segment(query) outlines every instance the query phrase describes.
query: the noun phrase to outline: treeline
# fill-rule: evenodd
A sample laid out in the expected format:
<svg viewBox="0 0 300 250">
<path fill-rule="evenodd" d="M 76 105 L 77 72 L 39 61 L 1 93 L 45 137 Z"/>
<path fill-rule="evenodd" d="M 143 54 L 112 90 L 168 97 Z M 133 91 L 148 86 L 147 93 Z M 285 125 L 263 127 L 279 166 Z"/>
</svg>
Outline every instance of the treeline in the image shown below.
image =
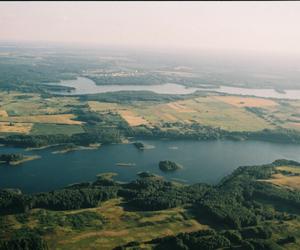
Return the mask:
<svg viewBox="0 0 300 250">
<path fill-rule="evenodd" d="M 163 129 L 157 126 L 150 128 L 144 125 L 137 126 L 133 130 L 133 135 L 137 137 L 148 138 L 163 138 L 178 139 L 201 140 L 232 140 L 236 141 L 247 140 L 254 140 L 275 142 L 282 143 L 291 143 L 300 144 L 300 134 L 297 130 L 279 128 L 277 129 L 266 129 L 259 131 L 249 132 L 245 131 L 243 132 L 229 131 L 218 128 L 207 126 L 201 125 L 196 123 L 190 124 L 185 124 L 176 122 L 174 123 L 167 123 L 163 124 Z"/>
<path fill-rule="evenodd" d="M 46 242 L 38 234 L 32 233 L 30 234 L 26 233 L 23 235 L 17 235 L 12 238 L 13 239 L 5 240 L 1 240 L 0 238 L 0 250 L 47 250 L 49 249 Z"/>
<path fill-rule="evenodd" d="M 148 85 L 161 84 L 163 83 L 165 79 L 164 79 L 163 75 L 152 72 L 148 73 L 134 73 L 130 75 L 125 76 L 125 75 L 118 76 L 110 74 L 102 75 L 90 76 L 86 76 L 91 79 L 98 85 Z"/>
<path fill-rule="evenodd" d="M 157 138 L 184 139 L 197 140 L 213 140 L 224 139 L 233 137 L 230 132 L 221 129 L 208 126 L 201 125 L 196 123 L 190 124 L 185 124 L 178 122 L 172 123 L 166 123 L 162 125 L 162 128 L 158 126 L 154 126 L 152 129 L 144 125 L 141 125 L 134 128 L 133 133 L 134 137 L 148 138 L 150 139 Z"/>
<path fill-rule="evenodd" d="M 249 227 L 241 230 L 226 230 L 216 231 L 211 229 L 198 231 L 189 233 L 181 233 L 175 236 L 170 236 L 159 238 L 146 242 L 141 243 L 137 242 L 130 242 L 125 245 L 117 247 L 113 250 L 139 249 L 142 245 L 151 245 L 153 250 L 162 250 L 166 249 L 179 250 L 199 249 L 203 250 L 224 249 L 251 250 L 258 249 L 263 250 L 278 249 L 282 249 L 277 243 L 270 240 L 272 233 L 267 227 Z M 288 238 L 288 242 L 293 242 L 293 238 Z"/>
<path fill-rule="evenodd" d="M 81 95 L 79 96 L 81 101 L 89 101 L 110 102 L 119 103 L 123 104 L 130 103 L 136 101 L 167 102 L 181 100 L 189 97 L 191 95 L 178 95 L 164 94 L 160 94 L 149 91 L 119 91 L 119 92 L 97 93 L 98 94 Z"/>
<path fill-rule="evenodd" d="M 105 201 L 109 199 L 117 197 L 118 190 L 117 187 L 109 187 L 90 186 L 86 187 L 79 187 L 67 188 L 50 192 L 44 193 L 33 194 L 31 195 L 21 194 L 7 190 L 0 190 L 0 213 L 11 213 L 26 212 L 34 208 L 41 208 L 53 210 L 66 210 L 86 208 L 96 207 L 100 202 Z"/>
<path fill-rule="evenodd" d="M 0 162 L 10 163 L 10 162 L 22 160 L 24 157 L 24 155 L 19 153 L 12 153 L 10 154 L 0 154 Z"/>
<path fill-rule="evenodd" d="M 0 143 L 2 144 L 15 146 L 20 147 L 38 147 L 58 144 L 73 143 L 77 145 L 88 145 L 94 143 L 117 143 L 121 141 L 121 137 L 117 130 L 113 129 L 102 129 L 95 131 L 90 131 L 86 133 L 82 133 L 74 134 L 70 136 L 65 134 L 43 135 L 24 135 L 20 134 L 16 135 L 11 135 L 4 137 L 0 137 Z"/>
</svg>

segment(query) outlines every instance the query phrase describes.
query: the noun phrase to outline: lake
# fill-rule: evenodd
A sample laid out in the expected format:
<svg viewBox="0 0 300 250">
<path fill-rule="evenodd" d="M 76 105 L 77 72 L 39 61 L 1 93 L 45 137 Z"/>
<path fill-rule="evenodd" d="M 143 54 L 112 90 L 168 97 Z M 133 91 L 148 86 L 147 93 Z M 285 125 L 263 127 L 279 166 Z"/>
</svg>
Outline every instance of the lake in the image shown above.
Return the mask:
<svg viewBox="0 0 300 250">
<path fill-rule="evenodd" d="M 16 166 L 0 165 L 0 188 L 19 188 L 25 192 L 29 193 L 53 190 L 74 183 L 95 180 L 95 176 L 100 173 L 111 172 L 119 173 L 114 179 L 121 181 L 129 181 L 135 179 L 138 172 L 145 171 L 149 171 L 156 174 L 161 175 L 170 180 L 177 180 L 189 184 L 203 182 L 215 184 L 222 178 L 230 173 L 239 166 L 269 163 L 276 159 L 283 158 L 300 161 L 300 145 L 282 144 L 254 141 L 211 141 L 207 142 L 201 141 L 194 141 L 180 140 L 182 141 L 147 140 L 143 143 L 154 146 L 154 148 L 141 151 L 131 144 L 123 144 L 105 145 L 96 150 L 84 150 L 71 152 L 64 154 L 53 154 L 54 149 L 46 149 L 34 151 L 26 151 L 25 154 L 39 154 L 42 158 Z M 184 168 L 172 173 L 164 173 L 158 167 L 159 160 L 171 160 L 183 165 Z M 25 151 L 19 148 L 0 147 L 0 153 L 19 152 Z M 117 166 L 116 163 L 135 163 L 135 166 Z"/>
<path fill-rule="evenodd" d="M 300 90 L 286 90 L 285 93 L 279 93 L 273 89 L 261 89 L 243 88 L 224 86 L 220 86 L 220 88 L 205 88 L 187 87 L 179 84 L 169 83 L 157 85 L 96 85 L 94 81 L 85 77 L 79 77 L 75 80 L 63 80 L 57 83 L 50 83 L 53 84 L 71 87 L 75 88 L 75 90 L 71 92 L 53 92 L 57 94 L 76 95 L 102 93 L 122 91 L 150 91 L 161 94 L 189 94 L 193 93 L 197 91 L 203 91 L 205 92 L 210 91 L 222 93 L 242 95 L 246 95 L 269 98 L 300 99 Z"/>
</svg>

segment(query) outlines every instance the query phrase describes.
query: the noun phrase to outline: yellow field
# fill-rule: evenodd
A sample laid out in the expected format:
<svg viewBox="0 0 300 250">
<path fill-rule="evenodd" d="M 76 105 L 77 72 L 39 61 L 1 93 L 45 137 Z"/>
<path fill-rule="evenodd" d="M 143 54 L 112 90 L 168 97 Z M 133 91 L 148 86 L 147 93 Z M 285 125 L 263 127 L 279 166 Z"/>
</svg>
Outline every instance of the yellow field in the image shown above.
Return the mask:
<svg viewBox="0 0 300 250">
<path fill-rule="evenodd" d="M 0 117 L 7 117 L 8 115 L 6 111 L 4 110 L 0 110 Z"/>
<path fill-rule="evenodd" d="M 76 117 L 72 114 L 60 114 L 58 115 L 43 115 L 23 116 L 16 116 L 4 117 L 0 117 L 0 121 L 4 121 L 20 123 L 53 123 L 58 124 L 79 125 L 83 123 L 80 121 L 71 120 Z"/>
<path fill-rule="evenodd" d="M 259 98 L 249 97 L 229 96 L 214 96 L 215 99 L 219 100 L 237 107 L 270 107 L 278 105 L 275 101 L 269 99 Z"/>
<path fill-rule="evenodd" d="M 266 180 L 263 181 L 270 182 L 275 185 L 282 186 L 293 189 L 300 189 L 300 176 L 289 176 L 281 174 L 273 174 L 272 177 L 272 179 Z"/>
<path fill-rule="evenodd" d="M 93 101 L 89 101 L 88 104 L 91 110 L 91 111 L 95 111 L 95 112 L 99 111 L 103 112 L 104 111 L 116 111 L 120 109 L 121 109 L 121 105 L 119 105 L 116 103 L 101 102 Z"/>
<path fill-rule="evenodd" d="M 177 102 L 172 102 L 167 104 L 167 106 L 171 108 L 172 109 L 173 109 L 177 112 L 184 112 L 189 113 L 196 112 L 195 110 L 188 108 L 185 102 L 183 101 L 179 101 Z"/>
<path fill-rule="evenodd" d="M 119 112 L 123 119 L 127 121 L 127 122 L 130 126 L 134 126 L 145 125 L 149 123 L 144 119 L 141 117 L 136 115 L 136 114 L 129 110 L 121 110 Z"/>
<path fill-rule="evenodd" d="M 21 133 L 25 134 L 29 133 L 33 125 L 32 123 L 15 123 L 11 124 L 8 122 L 0 122 L 0 133 Z"/>
</svg>

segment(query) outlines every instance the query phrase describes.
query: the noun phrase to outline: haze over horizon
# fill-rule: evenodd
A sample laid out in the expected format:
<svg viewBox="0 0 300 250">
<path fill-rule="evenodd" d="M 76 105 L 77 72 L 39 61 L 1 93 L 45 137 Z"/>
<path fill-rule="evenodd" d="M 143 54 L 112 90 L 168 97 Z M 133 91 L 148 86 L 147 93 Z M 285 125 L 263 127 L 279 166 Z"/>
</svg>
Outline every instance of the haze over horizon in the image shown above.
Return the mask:
<svg viewBox="0 0 300 250">
<path fill-rule="evenodd" d="M 49 42 L 68 43 L 95 46 L 113 46 L 178 50 L 233 50 L 296 54 L 300 56 L 300 33 L 297 26 L 300 22 L 300 2 L 294 2 L 12 2 L 1 2 L 0 7 L 0 41 L 35 42 Z"/>
</svg>

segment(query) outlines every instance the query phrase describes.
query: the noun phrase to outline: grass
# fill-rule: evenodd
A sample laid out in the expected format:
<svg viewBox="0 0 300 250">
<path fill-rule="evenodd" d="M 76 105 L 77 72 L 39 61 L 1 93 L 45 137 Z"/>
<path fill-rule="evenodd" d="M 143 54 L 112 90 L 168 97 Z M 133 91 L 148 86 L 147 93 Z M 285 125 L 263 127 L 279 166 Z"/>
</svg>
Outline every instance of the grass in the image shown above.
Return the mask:
<svg viewBox="0 0 300 250">
<path fill-rule="evenodd" d="M 182 231 L 187 231 L 198 230 L 207 227 L 202 225 L 192 219 L 186 219 L 179 213 L 185 211 L 181 208 L 165 210 L 160 212 L 135 212 L 125 211 L 123 207 L 120 205 L 119 200 L 113 200 L 106 203 L 96 210 L 98 212 L 107 219 L 108 223 L 104 226 L 103 230 L 91 231 L 78 234 L 68 239 L 64 239 L 58 242 L 57 249 L 77 249 L 81 246 L 83 246 L 87 249 L 95 249 L 99 248 L 104 249 L 111 249 L 117 246 L 134 240 L 139 241 L 143 241 L 152 239 L 158 237 L 175 234 Z"/>
<path fill-rule="evenodd" d="M 292 189 L 300 189 L 300 167 L 294 166 L 279 166 L 275 168 L 281 172 L 273 174 L 270 179 L 264 180 L 263 181 L 269 182 L 273 184 L 278 186 L 287 188 Z"/>
<path fill-rule="evenodd" d="M 35 135 L 41 135 L 62 134 L 70 135 L 78 133 L 83 133 L 84 131 L 84 129 L 79 125 L 74 125 L 56 124 L 36 123 L 35 123 L 30 131 L 30 134 Z"/>
<path fill-rule="evenodd" d="M 271 179 L 264 181 L 270 182 L 275 185 L 280 186 L 282 186 L 293 189 L 300 189 L 300 176 L 289 176 L 281 174 L 273 174 Z"/>
<path fill-rule="evenodd" d="M 189 211 L 183 208 L 177 208 L 160 211 L 148 212 L 127 211 L 123 206 L 121 199 L 113 199 L 104 203 L 99 207 L 95 208 L 66 211 L 49 211 L 42 209 L 34 209 L 27 214 L 25 219 L 21 215 L 9 216 L 9 220 L 19 227 L 26 226 L 39 229 L 45 232 L 45 238 L 48 243 L 50 249 L 66 249 L 70 250 L 75 249 L 112 249 L 118 245 L 125 244 L 131 241 L 144 241 L 163 236 L 176 234 L 180 232 L 189 232 L 208 228 L 208 226 L 199 224 L 189 213 Z"/>
</svg>

